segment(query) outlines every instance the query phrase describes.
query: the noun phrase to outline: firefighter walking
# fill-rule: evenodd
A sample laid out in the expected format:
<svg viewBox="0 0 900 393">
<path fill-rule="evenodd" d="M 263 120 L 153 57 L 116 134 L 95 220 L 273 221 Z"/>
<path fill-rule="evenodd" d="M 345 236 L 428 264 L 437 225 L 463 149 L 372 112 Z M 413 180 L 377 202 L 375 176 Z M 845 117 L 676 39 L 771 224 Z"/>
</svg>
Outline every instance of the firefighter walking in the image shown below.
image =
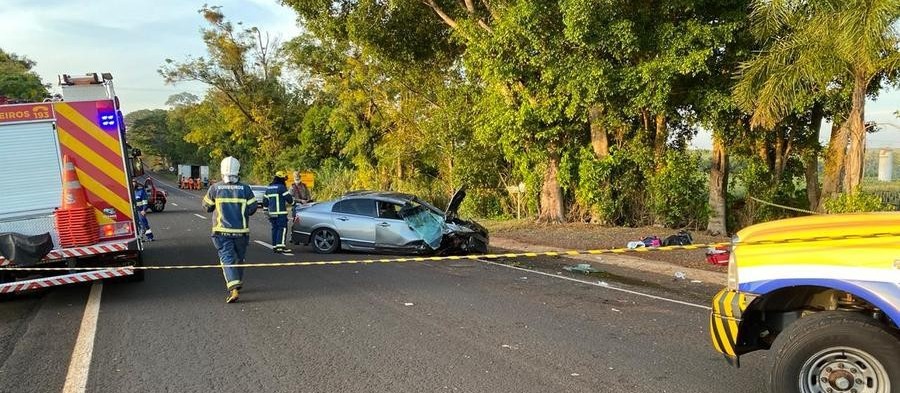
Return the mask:
<svg viewBox="0 0 900 393">
<path fill-rule="evenodd" d="M 257 208 L 256 200 L 251 188 L 247 185 L 239 182 L 238 175 L 240 167 L 239 161 L 233 157 L 227 157 L 220 163 L 220 171 L 222 175 L 222 183 L 217 183 L 211 186 L 203 200 L 202 205 L 209 212 L 214 212 L 212 232 L 212 241 L 217 250 L 225 279 L 227 292 L 226 303 L 233 303 L 238 299 L 243 283 L 243 268 L 235 267 L 244 262 L 249 240 L 249 217 L 255 213 Z"/>
<path fill-rule="evenodd" d="M 276 253 L 285 253 L 291 251 L 286 247 L 287 239 L 288 206 L 294 203 L 293 197 L 286 187 L 286 182 L 287 178 L 285 172 L 281 171 L 277 171 L 272 182 L 267 188 L 264 198 L 264 205 L 267 206 L 269 219 L 272 229 L 272 239 L 273 251 Z"/>
</svg>

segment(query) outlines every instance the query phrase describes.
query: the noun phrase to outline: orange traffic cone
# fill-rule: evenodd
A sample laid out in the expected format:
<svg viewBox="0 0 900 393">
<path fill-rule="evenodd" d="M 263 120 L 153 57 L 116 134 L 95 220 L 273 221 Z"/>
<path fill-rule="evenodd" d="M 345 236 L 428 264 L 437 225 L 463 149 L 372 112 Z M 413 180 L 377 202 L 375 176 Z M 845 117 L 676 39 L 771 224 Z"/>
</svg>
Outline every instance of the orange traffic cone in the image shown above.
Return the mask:
<svg viewBox="0 0 900 393">
<path fill-rule="evenodd" d="M 77 209 L 89 207 L 85 190 L 81 185 L 76 172 L 74 164 L 68 156 L 64 155 L 63 197 L 60 208 L 64 210 L 73 209 Z"/>
<path fill-rule="evenodd" d="M 91 245 L 99 242 L 99 224 L 93 208 L 88 202 L 85 189 L 80 184 L 74 164 L 68 156 L 64 156 L 63 196 L 60 208 L 55 211 L 56 227 L 61 246 L 66 248 Z"/>
</svg>

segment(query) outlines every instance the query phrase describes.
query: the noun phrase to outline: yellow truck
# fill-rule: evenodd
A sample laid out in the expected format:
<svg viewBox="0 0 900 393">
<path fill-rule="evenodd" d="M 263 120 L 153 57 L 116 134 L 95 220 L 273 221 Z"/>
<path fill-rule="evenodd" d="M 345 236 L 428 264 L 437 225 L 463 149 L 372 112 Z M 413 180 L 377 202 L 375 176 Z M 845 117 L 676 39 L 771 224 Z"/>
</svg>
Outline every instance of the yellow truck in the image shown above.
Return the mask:
<svg viewBox="0 0 900 393">
<path fill-rule="evenodd" d="M 771 222 L 748 227 L 737 234 L 729 263 L 727 287 L 714 296 L 709 324 L 712 345 L 731 365 L 738 366 L 741 355 L 758 350 L 773 350 L 768 389 L 774 393 L 900 393 L 900 245 L 900 212 L 877 213 L 811 216 Z M 816 239 L 799 241 L 791 239 Z"/>
</svg>

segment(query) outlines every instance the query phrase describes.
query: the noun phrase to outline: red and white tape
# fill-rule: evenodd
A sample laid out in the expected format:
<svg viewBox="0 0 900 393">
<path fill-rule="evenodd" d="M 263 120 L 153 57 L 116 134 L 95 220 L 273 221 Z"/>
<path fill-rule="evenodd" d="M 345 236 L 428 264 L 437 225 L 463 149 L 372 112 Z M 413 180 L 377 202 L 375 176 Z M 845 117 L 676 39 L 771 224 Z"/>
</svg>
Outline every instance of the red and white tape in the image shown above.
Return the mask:
<svg viewBox="0 0 900 393">
<path fill-rule="evenodd" d="M 128 276 L 134 274 L 134 270 L 130 268 L 121 268 L 81 272 L 59 276 L 43 278 L 0 284 L 0 294 L 5 294 L 51 287 L 61 285 L 86 282 L 118 277 Z"/>
</svg>

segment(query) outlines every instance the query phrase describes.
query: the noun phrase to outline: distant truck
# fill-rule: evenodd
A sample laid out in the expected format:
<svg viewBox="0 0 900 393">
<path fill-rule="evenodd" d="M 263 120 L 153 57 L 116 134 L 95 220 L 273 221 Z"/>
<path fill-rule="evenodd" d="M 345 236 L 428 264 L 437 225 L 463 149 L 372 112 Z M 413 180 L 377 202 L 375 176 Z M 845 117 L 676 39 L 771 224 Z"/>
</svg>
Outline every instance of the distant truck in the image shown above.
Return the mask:
<svg viewBox="0 0 900 393">
<path fill-rule="evenodd" d="M 143 271 L 130 268 L 142 264 L 143 245 L 137 233 L 136 212 L 131 180 L 144 174 L 139 151 L 128 146 L 119 100 L 115 95 L 111 74 L 94 74 L 83 76 L 61 75 L 59 81 L 62 92 L 62 101 L 0 105 L 0 190 L 4 191 L 0 203 L 0 267 L 78 267 L 105 266 L 94 270 L 53 272 L 35 277 L 35 272 L 0 270 L 0 294 L 11 293 L 74 283 L 126 276 L 141 280 Z M 78 209 L 60 209 L 64 203 L 74 203 L 72 189 L 85 196 Z"/>
<path fill-rule="evenodd" d="M 812 216 L 770 222 L 748 227 L 738 233 L 729 264 L 727 287 L 714 296 L 709 324 L 712 345 L 730 364 L 739 365 L 739 356 L 753 351 L 772 349 L 768 391 L 775 393 L 881 393 L 900 392 L 900 251 L 900 212 Z M 801 242 L 789 239 L 826 238 Z"/>
<path fill-rule="evenodd" d="M 178 164 L 178 182 L 179 188 L 190 189 L 198 189 L 209 185 L 209 167 L 204 165 Z"/>
</svg>

